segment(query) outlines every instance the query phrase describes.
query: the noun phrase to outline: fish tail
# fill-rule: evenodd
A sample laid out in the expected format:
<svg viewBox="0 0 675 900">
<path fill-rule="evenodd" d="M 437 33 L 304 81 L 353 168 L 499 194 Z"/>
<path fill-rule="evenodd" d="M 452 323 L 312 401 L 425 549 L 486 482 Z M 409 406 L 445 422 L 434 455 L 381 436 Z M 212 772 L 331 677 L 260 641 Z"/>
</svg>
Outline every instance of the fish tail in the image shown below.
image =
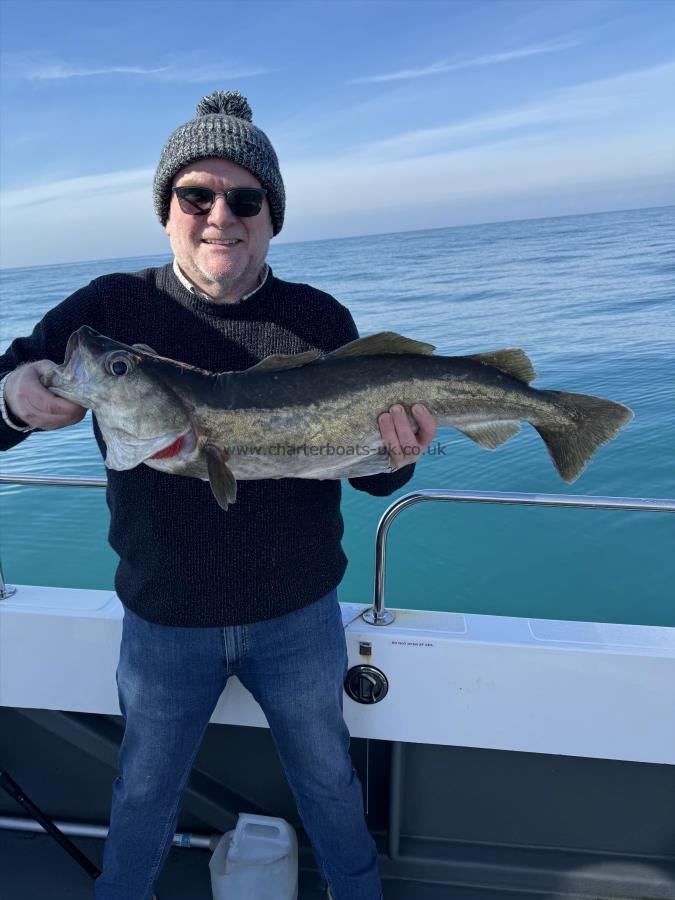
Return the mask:
<svg viewBox="0 0 675 900">
<path fill-rule="evenodd" d="M 634 413 L 627 407 L 618 403 L 593 396 L 566 392 L 548 391 L 545 392 L 556 405 L 564 407 L 572 419 L 571 423 L 560 425 L 533 424 L 545 443 L 556 469 L 562 478 L 569 483 L 574 482 L 580 475 L 598 448 L 614 439 L 622 427 L 634 418 Z"/>
</svg>

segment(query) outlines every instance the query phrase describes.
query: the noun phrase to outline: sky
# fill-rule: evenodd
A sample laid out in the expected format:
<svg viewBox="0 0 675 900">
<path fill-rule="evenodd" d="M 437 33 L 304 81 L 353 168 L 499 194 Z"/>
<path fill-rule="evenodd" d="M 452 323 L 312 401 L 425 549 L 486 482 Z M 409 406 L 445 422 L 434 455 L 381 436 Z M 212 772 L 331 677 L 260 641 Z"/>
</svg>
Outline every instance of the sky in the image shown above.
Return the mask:
<svg viewBox="0 0 675 900">
<path fill-rule="evenodd" d="M 168 239 L 152 211 L 151 182 L 162 145 L 175 128 L 192 118 L 199 99 L 215 90 L 238 90 L 250 100 L 254 122 L 270 137 L 279 158 L 287 195 L 286 219 L 278 243 L 675 204 L 675 0 L 266 0 L 124 2 L 0 0 L 2 37 L 0 47 L 0 266 L 11 267 L 168 253 Z"/>
</svg>

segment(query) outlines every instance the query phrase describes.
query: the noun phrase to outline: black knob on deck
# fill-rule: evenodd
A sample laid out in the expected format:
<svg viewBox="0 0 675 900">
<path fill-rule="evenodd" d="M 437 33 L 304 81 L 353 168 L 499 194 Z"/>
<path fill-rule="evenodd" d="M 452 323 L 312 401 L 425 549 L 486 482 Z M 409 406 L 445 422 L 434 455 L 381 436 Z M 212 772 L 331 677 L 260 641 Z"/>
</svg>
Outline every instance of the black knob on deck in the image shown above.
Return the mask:
<svg viewBox="0 0 675 900">
<path fill-rule="evenodd" d="M 371 704 L 381 701 L 386 695 L 388 691 L 388 681 L 383 672 L 371 665 L 360 664 L 353 667 L 347 673 L 344 684 L 345 690 L 349 697 L 358 703 Z"/>
</svg>

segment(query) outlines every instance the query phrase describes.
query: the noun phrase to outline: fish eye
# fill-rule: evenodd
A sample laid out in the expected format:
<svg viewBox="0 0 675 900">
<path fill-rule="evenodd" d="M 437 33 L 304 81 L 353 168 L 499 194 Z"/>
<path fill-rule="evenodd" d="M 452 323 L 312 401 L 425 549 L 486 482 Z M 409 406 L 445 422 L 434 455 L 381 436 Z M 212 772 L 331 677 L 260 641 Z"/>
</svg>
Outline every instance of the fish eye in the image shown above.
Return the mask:
<svg viewBox="0 0 675 900">
<path fill-rule="evenodd" d="M 132 368 L 132 363 L 128 356 L 120 354 L 111 354 L 105 361 L 105 368 L 109 374 L 117 376 L 123 376 L 129 373 Z"/>
</svg>

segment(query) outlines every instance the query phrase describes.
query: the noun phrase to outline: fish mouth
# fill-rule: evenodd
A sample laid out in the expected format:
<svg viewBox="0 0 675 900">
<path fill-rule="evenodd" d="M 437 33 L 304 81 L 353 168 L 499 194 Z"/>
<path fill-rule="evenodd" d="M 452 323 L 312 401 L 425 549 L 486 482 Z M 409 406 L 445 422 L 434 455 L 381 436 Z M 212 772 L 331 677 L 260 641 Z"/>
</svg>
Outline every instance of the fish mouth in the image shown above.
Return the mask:
<svg viewBox="0 0 675 900">
<path fill-rule="evenodd" d="M 60 396 L 68 396 L 65 391 L 72 391 L 88 382 L 89 378 L 85 361 L 89 362 L 90 366 L 94 366 L 105 352 L 114 349 L 134 350 L 125 345 L 111 340 L 100 334 L 87 325 L 81 327 L 70 335 L 65 350 L 63 363 L 57 366 L 50 372 L 42 376 L 40 380 L 44 386 L 54 390 Z"/>
<path fill-rule="evenodd" d="M 79 335 L 76 333 L 70 336 L 67 344 L 64 358 L 63 369 L 64 375 L 74 378 L 83 377 L 85 373 L 83 360 L 80 346 Z"/>
<path fill-rule="evenodd" d="M 83 346 L 87 347 L 87 338 L 91 336 L 96 337 L 100 336 L 88 326 L 81 326 L 77 331 L 70 335 L 66 347 L 64 355 L 64 361 L 62 365 L 58 367 L 59 371 L 64 378 L 75 380 L 80 380 L 86 378 L 86 373 L 82 351 Z"/>
<path fill-rule="evenodd" d="M 81 350 L 78 334 L 74 333 L 69 338 L 65 352 L 63 364 L 56 366 L 49 372 L 39 377 L 44 387 L 48 388 L 56 395 L 84 405 L 84 388 L 88 380 L 87 374 Z"/>
</svg>

